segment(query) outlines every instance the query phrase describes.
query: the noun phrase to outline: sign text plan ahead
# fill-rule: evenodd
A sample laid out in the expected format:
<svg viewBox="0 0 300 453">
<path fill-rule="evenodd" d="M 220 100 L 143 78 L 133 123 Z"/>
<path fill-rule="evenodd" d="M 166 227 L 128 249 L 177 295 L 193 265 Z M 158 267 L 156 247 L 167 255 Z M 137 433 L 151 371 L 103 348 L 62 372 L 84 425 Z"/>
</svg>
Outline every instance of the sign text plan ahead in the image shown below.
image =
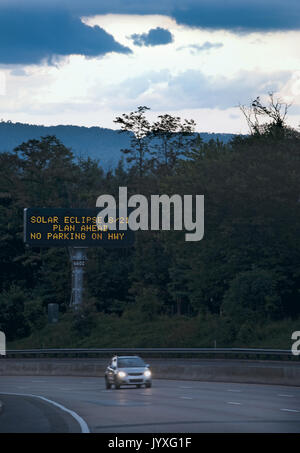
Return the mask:
<svg viewBox="0 0 300 453">
<path fill-rule="evenodd" d="M 97 224 L 97 216 L 100 210 L 96 208 L 85 209 L 81 208 L 26 208 L 24 211 L 24 242 L 32 246 L 39 247 L 65 246 L 82 247 L 128 247 L 134 244 L 134 232 L 128 228 L 125 230 L 119 230 L 119 225 L 123 223 L 128 223 L 128 218 L 122 217 L 110 217 L 103 219 L 103 225 L 99 216 Z M 109 224 L 115 225 L 115 229 L 109 230 Z"/>
</svg>

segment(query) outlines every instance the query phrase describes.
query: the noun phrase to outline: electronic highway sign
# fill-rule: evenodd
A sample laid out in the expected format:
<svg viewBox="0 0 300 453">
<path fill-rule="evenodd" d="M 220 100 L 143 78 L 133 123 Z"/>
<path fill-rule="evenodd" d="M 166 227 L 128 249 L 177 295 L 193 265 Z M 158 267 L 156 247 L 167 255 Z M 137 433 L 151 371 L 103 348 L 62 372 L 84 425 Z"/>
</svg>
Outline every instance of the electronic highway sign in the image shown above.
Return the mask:
<svg viewBox="0 0 300 453">
<path fill-rule="evenodd" d="M 103 220 L 101 217 L 101 208 L 26 208 L 24 211 L 24 242 L 31 246 L 38 247 L 66 246 L 71 247 L 128 247 L 134 244 L 134 232 L 128 228 L 124 229 L 124 223 L 128 224 L 128 217 L 119 217 L 118 214 L 114 217 L 106 216 Z M 119 228 L 122 223 L 123 227 Z"/>
</svg>

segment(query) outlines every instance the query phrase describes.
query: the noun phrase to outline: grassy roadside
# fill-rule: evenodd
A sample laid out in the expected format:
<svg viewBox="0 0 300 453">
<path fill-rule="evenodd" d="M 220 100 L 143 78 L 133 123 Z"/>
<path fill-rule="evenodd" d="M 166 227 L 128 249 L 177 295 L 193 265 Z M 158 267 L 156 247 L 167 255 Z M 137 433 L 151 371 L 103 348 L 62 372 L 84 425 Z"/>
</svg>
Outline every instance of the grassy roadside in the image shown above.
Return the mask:
<svg viewBox="0 0 300 453">
<path fill-rule="evenodd" d="M 300 329 L 300 319 L 296 320 L 288 319 L 261 324 L 246 322 L 240 326 L 234 325 L 230 320 L 212 316 L 189 318 L 184 316 L 166 317 L 161 316 L 151 320 L 142 320 L 132 316 L 126 316 L 120 317 L 96 313 L 85 319 L 76 319 L 73 314 L 68 313 L 61 316 L 59 322 L 51 325 L 47 324 L 42 328 L 33 332 L 29 337 L 7 343 L 7 349 L 44 348 L 114 347 L 214 347 L 215 340 L 217 347 L 241 347 L 290 349 L 293 342 L 291 338 L 292 332 Z"/>
</svg>

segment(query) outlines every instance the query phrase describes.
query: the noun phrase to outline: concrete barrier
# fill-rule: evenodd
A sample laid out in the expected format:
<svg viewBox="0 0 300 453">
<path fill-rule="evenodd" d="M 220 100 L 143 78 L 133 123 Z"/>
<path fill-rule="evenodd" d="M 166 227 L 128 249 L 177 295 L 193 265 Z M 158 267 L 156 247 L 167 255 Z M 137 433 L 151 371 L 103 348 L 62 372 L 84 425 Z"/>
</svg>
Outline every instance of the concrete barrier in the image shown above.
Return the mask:
<svg viewBox="0 0 300 453">
<path fill-rule="evenodd" d="M 270 384 L 300 386 L 300 362 L 280 362 L 275 361 L 269 362 L 244 360 L 190 359 L 149 359 L 154 379 L 167 379 L 190 380 L 225 382 Z M 22 359 L 2 358 L 0 361 L 0 375 L 12 376 L 15 375 L 24 376 L 28 375 L 35 376 L 90 376 L 103 377 L 108 361 L 107 359 L 47 359 L 43 358 L 35 359 Z"/>
<path fill-rule="evenodd" d="M 295 366 L 293 367 L 283 365 L 265 366 L 263 364 L 255 365 L 250 365 L 247 363 L 241 363 L 234 366 L 228 365 L 222 365 L 216 366 L 212 364 L 208 366 L 195 366 L 191 367 L 177 366 L 156 366 L 154 369 L 155 375 L 160 378 L 186 380 L 194 380 L 222 382 L 243 383 L 271 384 L 300 386 L 300 367 Z"/>
</svg>

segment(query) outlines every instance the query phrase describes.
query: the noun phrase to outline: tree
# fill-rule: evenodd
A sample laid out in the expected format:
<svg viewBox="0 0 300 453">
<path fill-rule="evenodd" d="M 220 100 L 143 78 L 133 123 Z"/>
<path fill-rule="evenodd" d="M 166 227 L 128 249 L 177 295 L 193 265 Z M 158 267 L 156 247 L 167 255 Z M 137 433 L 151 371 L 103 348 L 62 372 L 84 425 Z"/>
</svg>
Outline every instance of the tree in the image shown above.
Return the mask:
<svg viewBox="0 0 300 453">
<path fill-rule="evenodd" d="M 240 109 L 245 116 L 251 135 L 265 135 L 272 136 L 275 138 L 279 138 L 286 134 L 285 133 L 289 129 L 286 124 L 286 119 L 288 110 L 291 104 L 284 103 L 279 98 L 275 99 L 274 95 L 271 91 L 269 94 L 269 101 L 267 106 L 263 104 L 259 96 L 251 102 L 250 107 L 240 106 Z"/>
<path fill-rule="evenodd" d="M 121 126 L 121 132 L 131 133 L 131 148 L 121 150 L 127 157 L 126 161 L 133 164 L 137 170 L 140 179 L 145 173 L 150 165 L 147 158 L 149 151 L 149 136 L 151 129 L 150 122 L 146 119 L 145 112 L 150 109 L 145 106 L 139 106 L 136 111 L 131 112 L 128 114 L 122 114 L 122 116 L 115 119 L 114 122 Z"/>
<path fill-rule="evenodd" d="M 54 136 L 43 137 L 39 140 L 34 139 L 22 144 L 13 150 L 18 159 L 18 177 L 16 182 L 20 185 L 19 190 L 19 202 L 22 207 L 31 206 L 37 206 L 41 207 L 45 206 L 66 207 L 70 207 L 72 203 L 72 196 L 75 192 L 73 183 L 76 178 L 73 173 L 76 169 L 73 162 L 74 157 L 71 151 L 67 148 Z"/>
<path fill-rule="evenodd" d="M 231 282 L 228 290 L 224 296 L 224 301 L 222 307 L 222 313 L 234 319 L 239 323 L 247 321 L 258 321 L 272 319 L 280 314 L 282 307 L 282 301 L 278 290 L 279 282 L 279 276 L 268 270 L 260 269 L 254 269 L 249 271 L 239 273 Z"/>
<path fill-rule="evenodd" d="M 193 119 L 189 120 L 186 119 L 182 122 L 180 117 L 175 117 L 168 114 L 158 116 L 159 120 L 153 123 L 151 130 L 151 143 L 153 151 L 152 154 L 154 158 L 156 165 L 162 167 L 166 170 L 172 169 L 176 164 L 178 160 L 191 146 L 195 139 L 195 127 L 196 123 Z"/>
<path fill-rule="evenodd" d="M 157 120 L 152 124 L 145 118 L 145 112 L 150 109 L 145 106 L 141 106 L 135 111 L 116 118 L 114 122 L 121 125 L 121 132 L 130 132 L 133 134 L 131 140 L 131 148 L 120 150 L 127 155 L 127 163 L 133 163 L 134 168 L 136 168 L 140 178 L 147 174 L 147 170 L 160 170 L 164 169 L 165 173 L 174 168 L 180 156 L 190 149 L 196 138 L 194 130 L 196 124 L 194 120 L 189 120 L 185 119 L 182 121 L 180 117 L 175 117 L 169 114 L 159 115 Z"/>
<path fill-rule="evenodd" d="M 199 133 L 193 142 L 191 147 L 190 147 L 183 153 L 187 158 L 196 161 L 202 161 L 210 159 L 214 159 L 223 158 L 224 154 L 229 150 L 229 146 L 218 139 L 215 140 L 210 138 L 209 142 L 203 142 L 203 141 Z"/>
<path fill-rule="evenodd" d="M 183 314 L 185 310 L 182 304 L 188 300 L 188 292 L 186 284 L 187 283 L 186 274 L 186 267 L 179 262 L 175 262 L 169 269 L 170 281 L 167 286 L 169 292 L 173 299 L 175 303 L 177 315 Z"/>
<path fill-rule="evenodd" d="M 29 297 L 28 292 L 25 292 L 23 288 L 12 283 L 10 287 L 7 291 L 0 292 L 0 330 L 5 332 L 7 340 L 12 340 L 26 336 L 30 333 L 30 329 L 24 313 L 24 307 Z"/>
</svg>

